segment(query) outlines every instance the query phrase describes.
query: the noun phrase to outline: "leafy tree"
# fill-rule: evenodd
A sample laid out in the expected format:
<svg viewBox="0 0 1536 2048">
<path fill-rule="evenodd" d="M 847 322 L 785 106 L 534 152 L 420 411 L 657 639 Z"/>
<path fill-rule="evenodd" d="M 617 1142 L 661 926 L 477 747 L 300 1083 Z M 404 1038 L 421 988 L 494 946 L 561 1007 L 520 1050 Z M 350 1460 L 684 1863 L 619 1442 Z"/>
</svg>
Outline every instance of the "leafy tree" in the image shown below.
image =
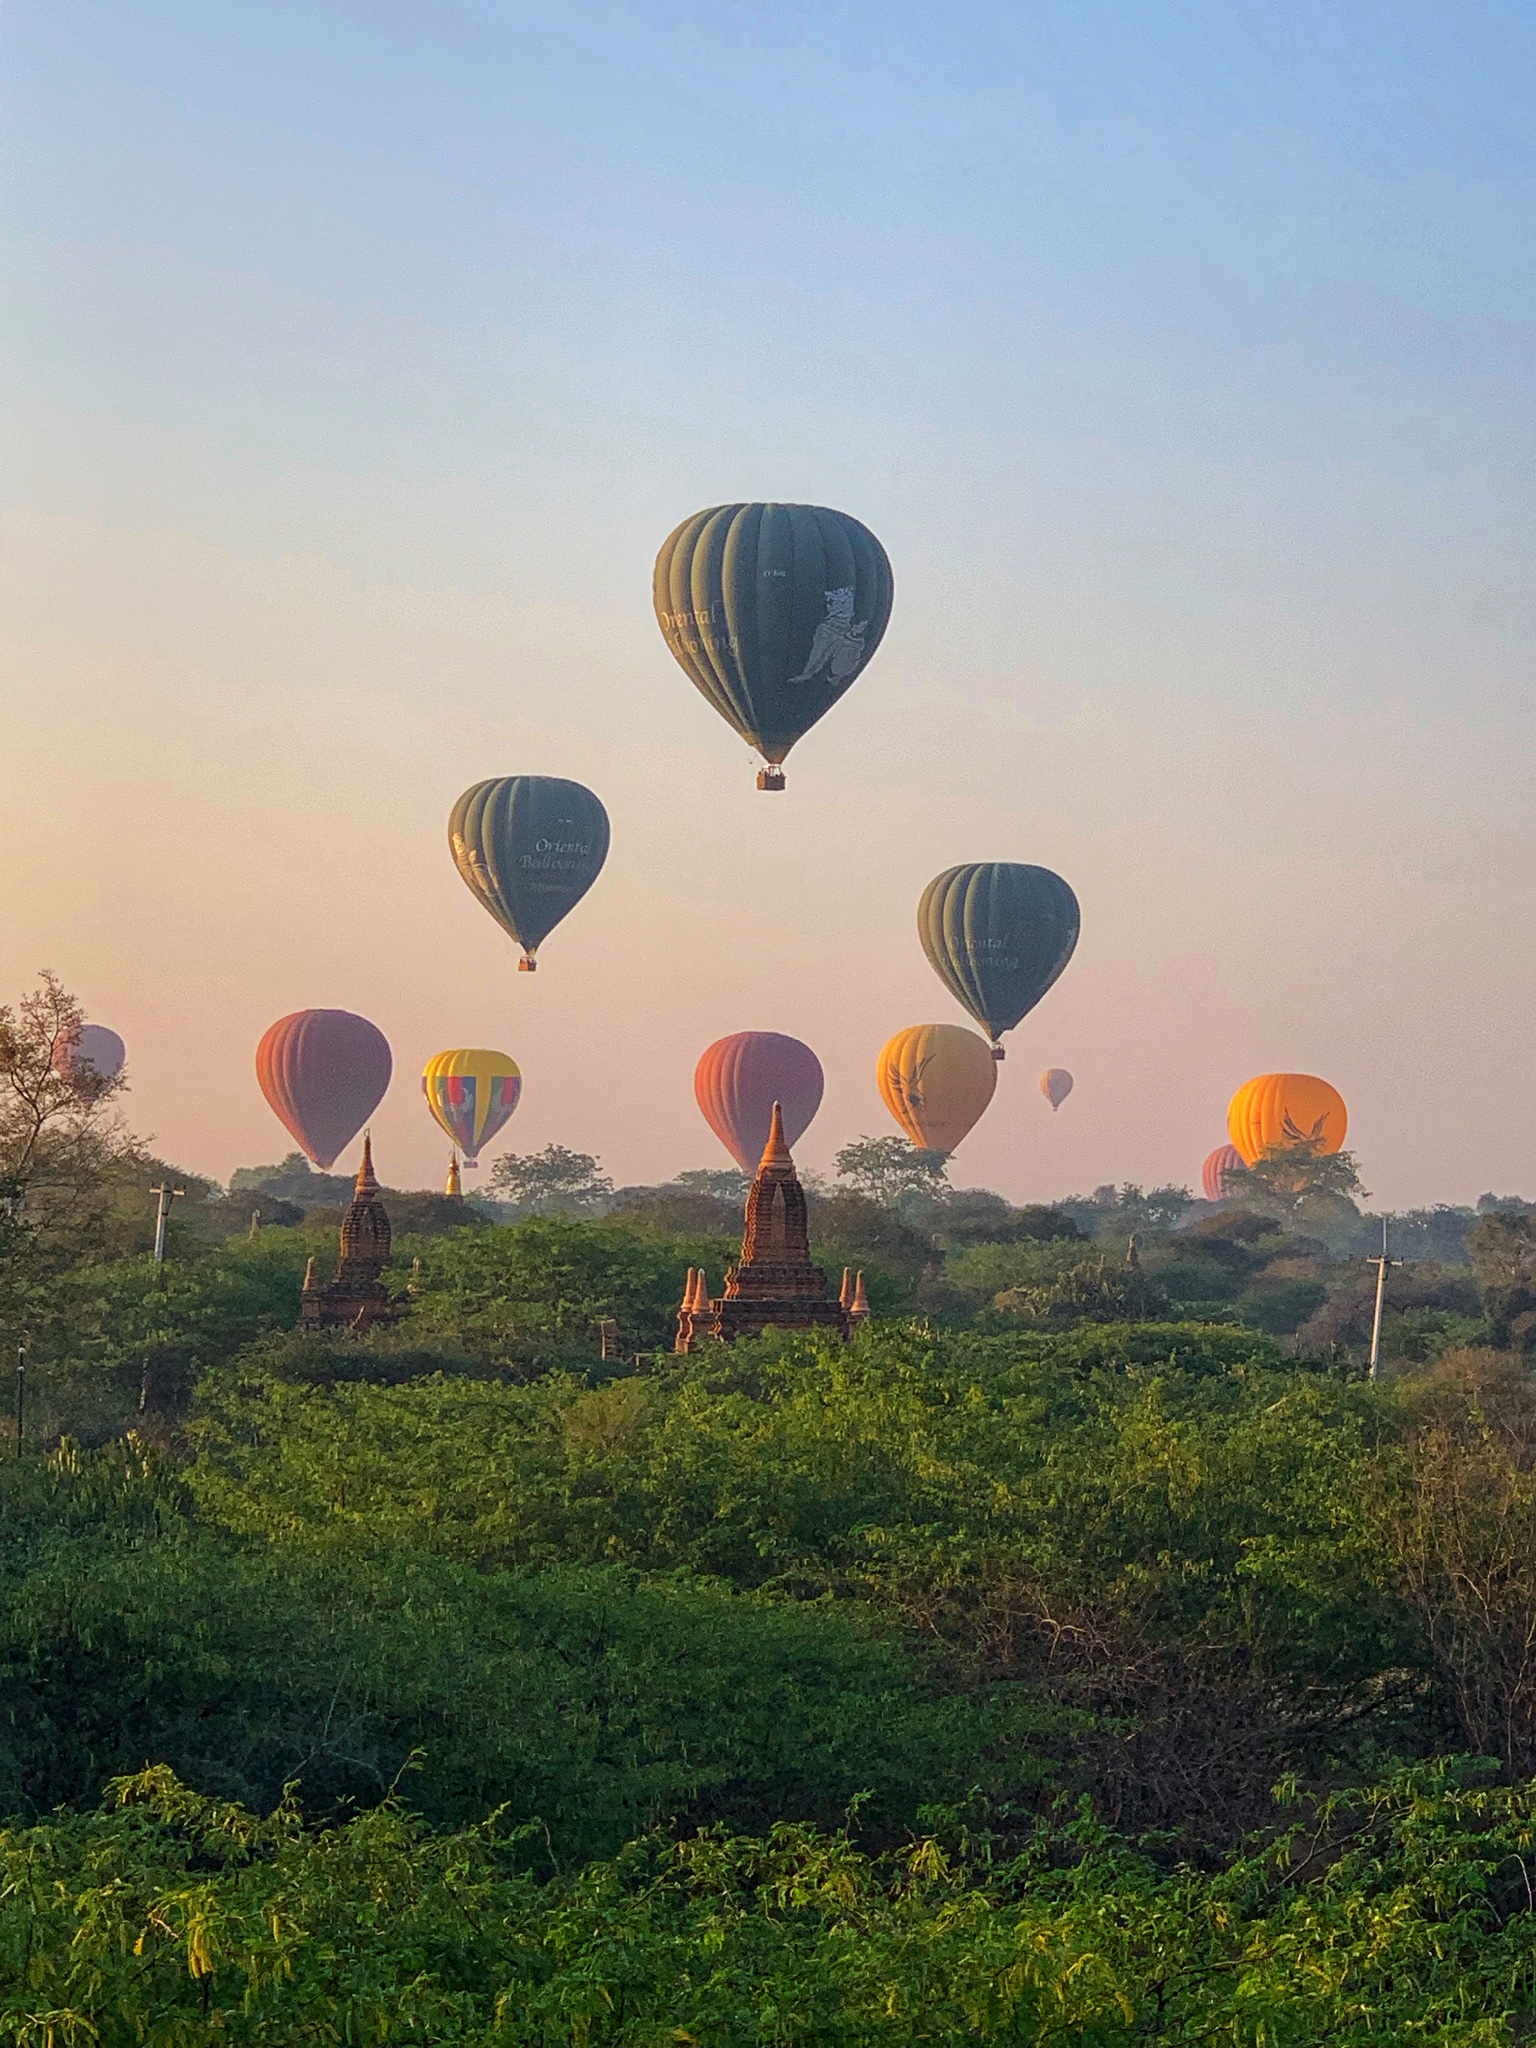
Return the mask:
<svg viewBox="0 0 1536 2048">
<path fill-rule="evenodd" d="M 739 1205 L 744 1202 L 750 1185 L 750 1177 L 736 1168 L 726 1169 L 690 1169 L 679 1173 L 669 1185 L 687 1193 L 703 1195 L 715 1201 Z"/>
<path fill-rule="evenodd" d="M 87 1064 L 76 1066 L 67 1057 L 85 1022 L 83 1010 L 54 974 L 44 970 L 39 985 L 15 1006 L 0 1006 L 0 1310 L 15 1315 L 33 1285 L 100 1244 L 114 1201 L 147 1157 L 114 1108 L 126 1081 L 104 1077 Z"/>
<path fill-rule="evenodd" d="M 1473 1272 L 1484 1292 L 1491 1340 L 1496 1348 L 1536 1349 L 1536 1214 L 1499 1210 L 1485 1212 L 1468 1236 L 1467 1249 Z"/>
<path fill-rule="evenodd" d="M 891 1136 L 876 1138 L 864 1136 L 838 1150 L 834 1160 L 837 1178 L 852 1192 L 888 1207 L 897 1205 L 906 1195 L 936 1196 L 947 1187 L 948 1154 L 916 1147 L 903 1137 Z"/>
<path fill-rule="evenodd" d="M 303 1210 L 313 1206 L 346 1204 L 354 1193 L 354 1182 L 351 1176 L 316 1172 L 303 1152 L 288 1153 L 277 1165 L 235 1168 L 228 1184 L 231 1195 L 265 1194 L 297 1204 Z"/>
<path fill-rule="evenodd" d="M 503 1154 L 496 1162 L 489 1179 L 490 1191 L 515 1205 L 523 1214 L 534 1215 L 591 1213 L 601 1209 L 613 1192 L 612 1180 L 602 1174 L 598 1158 L 552 1143 L 539 1152 L 527 1155 Z"/>
<path fill-rule="evenodd" d="M 1146 1192 L 1139 1184 L 1101 1185 L 1088 1197 L 1074 1197 L 1058 1205 L 1058 1209 L 1089 1235 L 1113 1239 L 1132 1233 L 1156 1233 L 1174 1229 L 1194 1199 L 1186 1186 L 1169 1184 Z"/>
<path fill-rule="evenodd" d="M 1326 1152 L 1321 1139 L 1307 1139 L 1268 1149 L 1251 1167 L 1234 1169 L 1227 1178 L 1232 1197 L 1247 1206 L 1260 1208 L 1287 1220 L 1316 1222 L 1324 1217 L 1343 1217 L 1353 1225 L 1357 1216 L 1353 1197 L 1363 1194 L 1355 1155 L 1345 1150 Z"/>
</svg>

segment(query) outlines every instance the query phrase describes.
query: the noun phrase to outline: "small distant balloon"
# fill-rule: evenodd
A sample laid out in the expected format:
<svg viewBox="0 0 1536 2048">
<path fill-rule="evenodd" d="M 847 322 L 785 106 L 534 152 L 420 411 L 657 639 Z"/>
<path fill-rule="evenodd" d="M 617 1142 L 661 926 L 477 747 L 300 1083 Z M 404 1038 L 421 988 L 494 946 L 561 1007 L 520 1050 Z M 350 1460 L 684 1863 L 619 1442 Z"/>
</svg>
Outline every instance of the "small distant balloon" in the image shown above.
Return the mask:
<svg viewBox="0 0 1536 2048">
<path fill-rule="evenodd" d="M 929 962 L 950 993 L 989 1034 L 995 1059 L 1004 1057 L 997 1040 L 1031 1011 L 1062 973 L 1075 950 L 1080 928 L 1080 909 L 1071 887 L 1051 870 L 1020 862 L 967 863 L 941 872 L 924 890 L 918 909 L 918 933 Z"/>
<path fill-rule="evenodd" d="M 274 1023 L 263 1036 L 256 1053 L 257 1077 L 266 1101 L 306 1155 L 320 1169 L 327 1170 L 365 1124 L 384 1096 L 392 1075 L 392 1057 L 386 1037 L 369 1020 L 344 1010 L 310 1009 L 290 1014 Z"/>
<path fill-rule="evenodd" d="M 1054 1111 L 1058 1109 L 1072 1091 L 1074 1084 L 1073 1076 L 1066 1070 L 1058 1068 L 1047 1068 L 1040 1077 L 1040 1089 Z"/>
<path fill-rule="evenodd" d="M 479 1153 L 507 1123 L 521 1099 L 522 1079 L 518 1065 L 506 1054 L 488 1049 L 453 1049 L 436 1055 L 427 1063 L 422 1076 L 422 1091 L 432 1115 L 470 1165 L 476 1164 Z"/>
<path fill-rule="evenodd" d="M 54 1060 L 55 1069 L 67 1078 L 75 1074 L 82 1080 L 112 1081 L 122 1072 L 126 1059 L 126 1044 L 116 1032 L 100 1024 L 86 1023 L 73 1038 L 57 1047 Z"/>
<path fill-rule="evenodd" d="M 774 1032 L 751 1031 L 737 1033 L 713 1043 L 701 1056 L 695 1069 L 695 1093 L 700 1110 L 718 1138 L 746 1174 L 756 1171 L 768 1140 L 775 1101 L 780 1105 L 785 1141 L 792 1147 L 803 1135 L 820 1107 L 824 1086 L 823 1069 L 813 1049 L 793 1037 Z"/>
<path fill-rule="evenodd" d="M 520 970 L 534 971 L 538 946 L 591 888 L 606 861 L 610 839 L 609 818 L 600 800 L 583 785 L 558 777 L 512 776 L 483 780 L 461 794 L 448 821 L 450 850 L 461 877 L 480 903 L 523 950 Z"/>
<path fill-rule="evenodd" d="M 1244 1169 L 1243 1158 L 1234 1145 L 1227 1143 L 1216 1148 L 1207 1156 L 1202 1168 L 1202 1187 L 1206 1199 L 1215 1203 L 1227 1200 L 1234 1191 L 1233 1177 Z"/>
<path fill-rule="evenodd" d="M 664 542 L 655 564 L 652 601 L 669 651 L 705 699 L 767 763 L 757 780 L 760 790 L 783 789 L 782 763 L 792 747 L 849 689 L 881 642 L 894 601 L 891 567 L 881 543 L 860 521 L 829 507 L 756 501 L 710 507 L 683 521 Z"/>
<path fill-rule="evenodd" d="M 1300 1144 L 1314 1144 L 1327 1156 L 1341 1150 L 1347 1130 L 1347 1109 L 1339 1092 L 1325 1080 L 1308 1074 L 1277 1073 L 1258 1076 L 1245 1083 L 1232 1097 L 1228 1111 L 1228 1135 L 1247 1166 L 1252 1166 L 1267 1152 Z"/>
<path fill-rule="evenodd" d="M 883 1102 L 907 1138 L 924 1149 L 949 1153 L 954 1151 L 977 1123 L 991 1101 L 997 1084 L 997 1066 L 988 1044 L 966 1028 L 948 1023 L 909 1027 L 893 1036 L 877 1057 L 876 1080 Z"/>
</svg>

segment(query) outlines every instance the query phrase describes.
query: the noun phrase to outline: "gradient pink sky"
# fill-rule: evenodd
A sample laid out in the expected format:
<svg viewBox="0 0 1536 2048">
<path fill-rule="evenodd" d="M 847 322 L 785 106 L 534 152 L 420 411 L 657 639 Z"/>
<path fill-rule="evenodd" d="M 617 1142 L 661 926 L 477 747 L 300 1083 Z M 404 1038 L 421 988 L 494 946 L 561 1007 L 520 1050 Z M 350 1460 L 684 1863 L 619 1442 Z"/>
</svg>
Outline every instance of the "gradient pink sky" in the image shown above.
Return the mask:
<svg viewBox="0 0 1536 2048">
<path fill-rule="evenodd" d="M 312 1004 L 361 1010 L 389 1035 L 397 1076 L 373 1128 L 384 1179 L 438 1183 L 447 1151 L 418 1093 L 423 1060 L 454 1043 L 507 1049 L 526 1077 L 509 1144 L 590 1149 L 620 1182 L 727 1162 L 691 1098 L 697 1053 L 733 1029 L 783 1029 L 816 1047 L 829 1083 L 803 1162 L 888 1126 L 873 1083 L 875 1052 L 903 1024 L 959 1018 L 916 943 L 916 896 L 951 861 L 1012 858 L 1056 867 L 1080 896 L 1084 936 L 1065 977 L 1011 1039 L 995 1105 L 957 1158 L 955 1179 L 1038 1200 L 1116 1180 L 1195 1182 L 1238 1082 L 1275 1066 L 1321 1072 L 1343 1090 L 1367 1187 L 1392 1207 L 1536 1188 L 1531 512 L 1528 273 L 1507 256 L 1529 185 L 1467 156 L 1504 109 L 1496 88 L 1415 151 L 1412 117 L 1356 154 L 1359 114 L 1273 48 L 1207 51 L 1195 121 L 1182 73 L 1147 102 L 1137 39 L 1177 33 L 1177 9 L 1102 11 L 1121 66 L 1084 106 L 1071 20 L 1005 66 L 928 48 L 933 24 L 897 9 L 882 64 L 859 68 L 862 14 L 577 7 L 560 28 L 513 9 L 150 9 L 131 43 L 100 8 L 10 14 L 12 362 L 5 511 L 5 996 L 49 964 L 130 1046 L 132 1119 L 177 1164 L 217 1176 L 290 1149 L 254 1084 L 254 1045 L 275 1016 Z M 856 688 L 791 757 L 785 797 L 758 796 L 748 754 L 671 663 L 649 610 L 650 560 L 672 525 L 702 504 L 760 496 L 836 504 L 882 536 L 897 573 L 892 630 Z M 468 781 L 514 771 L 575 776 L 602 796 L 614 825 L 608 870 L 526 975 L 451 868 L 445 817 Z M 688 257 L 664 231 L 667 199 L 712 148 L 710 78 L 732 82 L 744 161 L 718 154 Z M 691 130 L 671 119 L 646 29 L 699 57 Z M 785 219 L 746 256 L 729 239 L 754 176 Z M 959 150 L 985 196 L 957 213 L 935 186 Z M 1078 1084 L 1054 1117 L 1036 1087 L 1052 1063 Z M 769 147 L 787 127 L 842 175 Z M 316 80 L 351 81 L 324 120 Z"/>
</svg>

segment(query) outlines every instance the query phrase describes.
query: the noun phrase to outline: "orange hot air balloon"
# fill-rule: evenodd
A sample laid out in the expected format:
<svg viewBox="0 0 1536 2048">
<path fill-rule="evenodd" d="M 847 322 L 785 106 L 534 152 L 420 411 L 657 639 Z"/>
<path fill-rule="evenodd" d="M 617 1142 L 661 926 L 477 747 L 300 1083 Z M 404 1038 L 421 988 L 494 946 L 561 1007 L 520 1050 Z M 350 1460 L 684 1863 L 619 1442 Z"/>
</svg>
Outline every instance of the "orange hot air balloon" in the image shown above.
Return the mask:
<svg viewBox="0 0 1536 2048">
<path fill-rule="evenodd" d="M 1052 1067 L 1044 1071 L 1040 1078 L 1040 1088 L 1054 1112 L 1072 1091 L 1074 1084 L 1073 1076 L 1066 1070 Z"/>
<path fill-rule="evenodd" d="M 876 1078 L 883 1101 L 898 1125 L 914 1144 L 928 1150 L 952 1153 L 976 1124 L 991 1101 L 996 1086 L 997 1066 L 987 1042 L 966 1028 L 948 1023 L 910 1027 L 896 1034 L 882 1050 L 877 1061 Z"/>
<path fill-rule="evenodd" d="M 1320 1077 L 1290 1072 L 1257 1076 L 1241 1086 L 1228 1104 L 1228 1135 L 1247 1166 L 1252 1166 L 1267 1152 L 1296 1145 L 1316 1143 L 1322 1154 L 1334 1154 L 1342 1148 L 1347 1130 L 1347 1108 L 1338 1091 Z"/>
</svg>

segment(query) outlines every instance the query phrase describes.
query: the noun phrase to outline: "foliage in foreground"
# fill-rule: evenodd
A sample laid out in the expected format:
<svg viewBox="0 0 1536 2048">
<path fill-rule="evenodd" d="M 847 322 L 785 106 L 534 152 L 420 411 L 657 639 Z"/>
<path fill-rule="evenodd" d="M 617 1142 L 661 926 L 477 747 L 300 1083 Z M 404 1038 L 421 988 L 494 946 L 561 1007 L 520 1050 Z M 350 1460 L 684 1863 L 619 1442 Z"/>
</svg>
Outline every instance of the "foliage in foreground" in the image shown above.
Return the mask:
<svg viewBox="0 0 1536 2048">
<path fill-rule="evenodd" d="M 1261 2048 L 1326 2041 L 1348 2048 L 1415 2042 L 1484 2048 L 1521 2039 L 1534 2012 L 1532 1910 L 1527 1868 L 1536 1832 L 1532 1787 L 1487 1790 L 1443 1772 L 1423 1772 L 1339 1799 L 1217 1875 L 1159 1868 L 1086 1824 L 1042 1828 L 1025 1852 L 1000 1867 L 932 1836 L 872 1861 L 849 1838 L 783 1825 L 754 1840 L 709 1831 L 683 1843 L 651 1837 L 575 1875 L 535 1880 L 494 1825 L 432 1836 L 391 1803 L 329 1833 L 310 1833 L 289 1806 L 264 1819 L 193 1796 L 163 1770 L 119 1785 L 107 1811 L 0 1836 L 0 1953 L 4 1966 L 3 2037 L 36 2048 L 160 2048 L 323 2041 L 542 2048 L 707 2043 L 712 2048 L 983 2042 L 1113 2048 L 1210 2040 Z"/>
</svg>

